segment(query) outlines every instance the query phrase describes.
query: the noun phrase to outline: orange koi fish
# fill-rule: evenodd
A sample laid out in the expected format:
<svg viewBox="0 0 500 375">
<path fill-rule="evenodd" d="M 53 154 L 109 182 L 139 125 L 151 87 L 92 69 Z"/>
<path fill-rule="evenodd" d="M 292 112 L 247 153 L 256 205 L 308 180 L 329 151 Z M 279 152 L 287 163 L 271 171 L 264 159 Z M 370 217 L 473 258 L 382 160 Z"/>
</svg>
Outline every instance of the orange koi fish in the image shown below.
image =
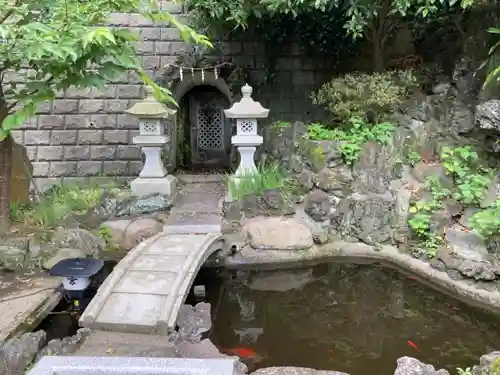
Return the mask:
<svg viewBox="0 0 500 375">
<path fill-rule="evenodd" d="M 414 342 L 410 340 L 407 341 L 409 345 L 415 349 L 416 351 L 420 351 L 420 350 Z"/>
<path fill-rule="evenodd" d="M 239 356 L 241 358 L 249 359 L 254 358 L 258 355 L 257 354 L 253 349 L 241 347 L 234 347 L 236 348 L 225 349 L 224 351 L 231 354 Z"/>
</svg>

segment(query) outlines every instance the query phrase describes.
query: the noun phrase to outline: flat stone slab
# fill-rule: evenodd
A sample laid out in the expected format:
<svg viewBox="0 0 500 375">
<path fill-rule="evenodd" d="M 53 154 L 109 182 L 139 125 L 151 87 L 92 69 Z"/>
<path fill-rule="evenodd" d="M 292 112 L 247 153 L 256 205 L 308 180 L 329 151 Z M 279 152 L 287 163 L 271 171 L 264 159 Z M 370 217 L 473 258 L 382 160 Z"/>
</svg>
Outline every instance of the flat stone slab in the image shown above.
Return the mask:
<svg viewBox="0 0 500 375">
<path fill-rule="evenodd" d="M 232 375 L 235 369 L 237 359 L 231 358 L 206 359 L 162 358 L 132 357 L 86 357 L 64 356 L 44 356 L 28 373 L 28 375 L 47 375 L 51 374 L 66 375 L 85 375 L 94 374 L 125 375 L 155 375 L 159 374 L 172 375 Z"/>
<path fill-rule="evenodd" d="M 61 298 L 61 294 L 55 291 L 61 283 L 61 279 L 57 277 L 35 277 L 31 280 L 14 283 L 12 291 L 5 292 L 0 295 L 0 343 L 8 339 L 35 327 L 57 305 Z"/>
<path fill-rule="evenodd" d="M 192 183 L 221 183 L 224 177 L 220 174 L 177 174 L 176 177 L 183 183 L 189 184 Z"/>
<path fill-rule="evenodd" d="M 221 223 L 222 217 L 220 212 L 197 212 L 193 213 L 185 212 L 175 212 L 173 211 L 169 217 L 164 227 L 164 232 L 172 234 L 208 233 L 220 233 L 221 229 Z"/>
<path fill-rule="evenodd" d="M 85 340 L 81 346 L 74 354 L 76 356 L 119 356 L 142 357 L 160 357 L 169 358 L 175 356 L 176 349 L 175 345 L 164 336 L 140 334 L 117 332 L 93 331 Z"/>
<path fill-rule="evenodd" d="M 151 334 L 166 334 L 175 327 L 178 313 L 201 266 L 212 253 L 222 248 L 222 237 L 218 234 L 171 234 L 163 232 L 145 240 L 127 254 L 115 267 L 111 274 L 100 287 L 96 295 L 82 315 L 79 322 L 82 327 L 110 331 Z"/>
<path fill-rule="evenodd" d="M 176 212 L 221 212 L 221 196 L 218 192 L 198 193 L 182 193 L 178 195 L 175 204 L 175 208 L 171 211 Z"/>
</svg>

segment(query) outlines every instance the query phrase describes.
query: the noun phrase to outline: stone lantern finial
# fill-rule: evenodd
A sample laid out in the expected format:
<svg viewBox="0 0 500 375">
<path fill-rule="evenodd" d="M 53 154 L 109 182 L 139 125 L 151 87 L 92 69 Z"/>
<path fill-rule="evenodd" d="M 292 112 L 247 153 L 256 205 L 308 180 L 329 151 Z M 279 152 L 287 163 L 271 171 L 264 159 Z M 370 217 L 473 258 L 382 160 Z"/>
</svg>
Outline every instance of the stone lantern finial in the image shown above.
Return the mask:
<svg viewBox="0 0 500 375">
<path fill-rule="evenodd" d="M 241 89 L 242 96 L 245 98 L 251 98 L 252 92 L 253 92 L 253 88 L 246 83 Z"/>
</svg>

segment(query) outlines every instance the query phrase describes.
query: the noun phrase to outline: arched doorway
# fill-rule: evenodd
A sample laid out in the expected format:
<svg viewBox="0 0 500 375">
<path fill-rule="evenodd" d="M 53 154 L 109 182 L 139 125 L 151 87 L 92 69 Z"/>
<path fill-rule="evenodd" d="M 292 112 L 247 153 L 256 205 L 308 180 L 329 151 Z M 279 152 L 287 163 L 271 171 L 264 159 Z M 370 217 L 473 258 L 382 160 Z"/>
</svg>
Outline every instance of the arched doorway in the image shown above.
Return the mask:
<svg viewBox="0 0 500 375">
<path fill-rule="evenodd" d="M 218 88 L 211 85 L 199 85 L 191 88 L 178 100 L 179 108 L 177 121 L 178 133 L 177 137 L 178 157 L 178 166 L 183 169 L 194 171 L 224 170 L 229 168 L 231 159 L 231 137 L 233 131 L 231 121 L 225 118 L 223 111 L 231 106 L 228 99 Z"/>
</svg>

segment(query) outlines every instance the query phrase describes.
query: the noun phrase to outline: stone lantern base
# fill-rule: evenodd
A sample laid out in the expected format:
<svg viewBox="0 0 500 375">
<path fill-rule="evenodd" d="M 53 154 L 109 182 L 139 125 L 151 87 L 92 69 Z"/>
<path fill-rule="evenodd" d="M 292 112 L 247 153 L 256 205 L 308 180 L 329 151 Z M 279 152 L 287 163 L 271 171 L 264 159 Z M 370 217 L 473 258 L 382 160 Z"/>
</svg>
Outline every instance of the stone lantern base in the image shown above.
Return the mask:
<svg viewBox="0 0 500 375">
<path fill-rule="evenodd" d="M 149 178 L 139 177 L 134 180 L 130 183 L 131 192 L 132 196 L 142 196 L 150 194 L 157 193 L 169 196 L 173 198 L 176 192 L 176 184 L 177 178 L 171 175 L 168 175 L 162 178 Z"/>
</svg>

